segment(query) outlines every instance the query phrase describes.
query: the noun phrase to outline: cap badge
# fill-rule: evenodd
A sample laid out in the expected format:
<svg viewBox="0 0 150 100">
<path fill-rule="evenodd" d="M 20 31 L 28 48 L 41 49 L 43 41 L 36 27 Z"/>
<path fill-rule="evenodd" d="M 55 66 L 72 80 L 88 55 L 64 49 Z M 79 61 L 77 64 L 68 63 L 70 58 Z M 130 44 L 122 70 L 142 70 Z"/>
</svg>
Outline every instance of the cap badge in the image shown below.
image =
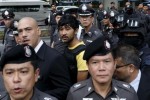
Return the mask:
<svg viewBox="0 0 150 100">
<path fill-rule="evenodd" d="M 14 21 L 14 27 L 17 28 L 18 26 L 18 22 L 16 21 Z"/>
<path fill-rule="evenodd" d="M 106 40 L 105 42 L 104 40 L 104 45 L 106 49 L 110 49 L 110 47 L 111 47 L 109 42 Z"/>
<path fill-rule="evenodd" d="M 85 11 L 87 10 L 87 8 L 85 4 L 82 6 L 82 10 Z"/>
<path fill-rule="evenodd" d="M 104 10 L 103 14 L 104 13 L 105 16 L 107 13 L 108 12 Z"/>
<path fill-rule="evenodd" d="M 10 14 L 9 13 L 7 10 L 3 13 L 6 15 Z"/>
<path fill-rule="evenodd" d="M 115 15 L 114 11 L 111 11 L 110 14 L 111 17 L 114 17 Z"/>
<path fill-rule="evenodd" d="M 31 57 L 32 54 L 30 49 L 29 46 L 26 46 L 24 47 L 25 51 L 25 56 L 27 57 Z"/>
</svg>

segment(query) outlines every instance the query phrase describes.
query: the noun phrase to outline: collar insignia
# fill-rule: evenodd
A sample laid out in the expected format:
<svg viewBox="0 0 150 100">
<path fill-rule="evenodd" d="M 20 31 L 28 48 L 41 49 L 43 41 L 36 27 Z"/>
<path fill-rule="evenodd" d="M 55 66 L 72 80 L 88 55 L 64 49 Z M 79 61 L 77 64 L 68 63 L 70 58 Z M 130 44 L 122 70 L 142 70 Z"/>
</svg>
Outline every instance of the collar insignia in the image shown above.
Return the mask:
<svg viewBox="0 0 150 100">
<path fill-rule="evenodd" d="M 77 88 L 82 85 L 80 84 L 76 84 L 75 86 L 74 84 L 74 88 Z"/>
</svg>

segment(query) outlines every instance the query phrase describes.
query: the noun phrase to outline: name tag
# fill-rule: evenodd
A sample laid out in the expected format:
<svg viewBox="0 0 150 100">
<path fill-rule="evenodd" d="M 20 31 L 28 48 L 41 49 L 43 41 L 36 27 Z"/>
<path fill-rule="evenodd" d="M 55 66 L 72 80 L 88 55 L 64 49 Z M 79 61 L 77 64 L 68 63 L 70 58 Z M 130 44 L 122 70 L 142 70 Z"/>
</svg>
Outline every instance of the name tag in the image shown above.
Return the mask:
<svg viewBox="0 0 150 100">
<path fill-rule="evenodd" d="M 83 100 L 93 100 L 93 98 L 83 98 Z"/>
<path fill-rule="evenodd" d="M 126 100 L 126 98 L 118 98 L 120 99 L 116 98 L 111 98 L 111 100 Z"/>
</svg>

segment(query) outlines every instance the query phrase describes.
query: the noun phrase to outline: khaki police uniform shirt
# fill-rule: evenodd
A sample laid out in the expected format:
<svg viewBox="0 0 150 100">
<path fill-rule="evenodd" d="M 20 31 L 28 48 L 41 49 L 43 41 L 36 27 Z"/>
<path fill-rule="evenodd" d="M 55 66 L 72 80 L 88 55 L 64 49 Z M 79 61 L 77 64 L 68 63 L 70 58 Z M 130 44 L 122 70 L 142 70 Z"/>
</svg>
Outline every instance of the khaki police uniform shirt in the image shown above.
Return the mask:
<svg viewBox="0 0 150 100">
<path fill-rule="evenodd" d="M 68 100 L 138 100 L 138 98 L 135 91 L 134 90 L 129 84 L 115 80 L 112 80 L 112 88 L 107 95 L 106 98 L 104 98 L 100 95 L 95 92 L 94 87 L 92 83 L 91 77 L 90 79 L 77 83 L 71 87 L 71 88 L 68 94 L 67 99 Z"/>
<path fill-rule="evenodd" d="M 50 96 L 47 94 L 42 92 L 35 88 L 34 91 L 33 95 L 31 99 L 32 100 L 59 100 L 55 98 L 56 97 Z M 11 100 L 9 94 L 6 92 L 1 92 L 0 95 L 0 100 Z"/>
</svg>

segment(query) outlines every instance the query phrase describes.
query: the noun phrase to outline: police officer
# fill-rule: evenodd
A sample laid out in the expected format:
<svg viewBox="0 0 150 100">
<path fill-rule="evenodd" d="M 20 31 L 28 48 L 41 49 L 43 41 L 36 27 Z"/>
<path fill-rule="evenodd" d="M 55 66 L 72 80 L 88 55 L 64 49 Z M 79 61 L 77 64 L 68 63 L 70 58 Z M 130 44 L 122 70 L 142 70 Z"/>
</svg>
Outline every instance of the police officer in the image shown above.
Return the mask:
<svg viewBox="0 0 150 100">
<path fill-rule="evenodd" d="M 0 64 L 2 72 L 2 76 L 4 80 L 4 84 L 6 88 L 7 91 L 3 92 L 0 92 L 0 100 L 59 100 L 54 97 L 48 95 L 40 91 L 34 87 L 35 83 L 38 79 L 39 71 L 38 64 L 37 64 L 39 59 L 34 50 L 31 46 L 25 45 L 18 45 L 16 46 L 4 54 L 1 59 Z"/>
<path fill-rule="evenodd" d="M 117 34 L 115 33 L 113 25 L 115 20 L 115 14 L 112 10 L 110 13 L 106 11 L 102 12 L 104 13 L 103 16 L 103 20 L 101 22 L 101 27 L 100 27 L 104 36 L 109 39 L 110 39 L 111 42 L 113 46 L 117 46 L 118 40 L 119 40 Z"/>
<path fill-rule="evenodd" d="M 80 38 L 81 39 L 82 39 L 86 45 L 90 43 L 98 37 L 103 35 L 102 34 L 101 31 L 97 28 L 96 27 L 93 23 L 94 21 L 94 15 L 95 11 L 87 4 L 83 4 L 81 5 L 80 5 L 78 9 L 79 21 L 80 21 L 82 26 L 83 26 L 84 30 L 83 28 Z"/>
<path fill-rule="evenodd" d="M 104 6 L 103 3 L 100 2 L 99 5 L 99 7 L 97 11 L 96 10 L 97 23 L 99 29 L 101 26 L 101 21 L 103 20 L 104 12 L 105 11 L 107 10 L 104 10 Z"/>
<path fill-rule="evenodd" d="M 146 42 L 146 35 L 147 37 L 146 33 L 147 35 L 146 27 L 145 23 L 141 22 L 143 21 L 138 18 L 132 18 L 128 19 L 128 20 L 124 27 L 121 28 L 120 31 L 119 37 L 120 43 L 130 44 L 131 45 L 138 49 L 140 51 L 141 63 L 141 69 L 143 69 L 143 68 L 148 66 L 149 68 L 150 62 L 150 49 L 147 43 Z"/>
<path fill-rule="evenodd" d="M 98 38 L 88 45 L 87 45 L 83 58 L 84 59 L 87 61 L 87 64 L 91 78 L 90 78 L 87 80 L 77 83 L 71 87 L 71 88 L 68 94 L 67 100 L 138 100 L 138 98 L 134 90 L 129 84 L 119 81 L 112 79 L 112 77 L 116 67 L 116 63 L 114 54 L 112 50 L 112 47 L 109 41 L 109 40 L 106 39 L 102 37 L 100 37 Z"/>
<path fill-rule="evenodd" d="M 14 25 L 14 20 L 15 14 L 10 10 L 4 10 L 2 13 L 2 15 L 4 22 L 6 29 L 5 27 L 4 33 L 3 44 L 5 45 L 4 52 L 4 53 L 16 45 L 16 42 L 14 38 L 13 31 L 17 29 L 16 28 Z"/>
<path fill-rule="evenodd" d="M 51 4 L 51 8 L 50 12 L 48 16 L 45 20 L 45 24 L 48 25 L 49 25 L 49 27 L 50 39 L 51 41 L 52 40 L 51 42 L 50 40 L 50 46 L 51 45 L 53 40 L 53 36 L 54 33 L 57 27 L 57 23 L 55 19 L 55 15 L 57 11 L 56 8 L 56 4 Z"/>
</svg>

